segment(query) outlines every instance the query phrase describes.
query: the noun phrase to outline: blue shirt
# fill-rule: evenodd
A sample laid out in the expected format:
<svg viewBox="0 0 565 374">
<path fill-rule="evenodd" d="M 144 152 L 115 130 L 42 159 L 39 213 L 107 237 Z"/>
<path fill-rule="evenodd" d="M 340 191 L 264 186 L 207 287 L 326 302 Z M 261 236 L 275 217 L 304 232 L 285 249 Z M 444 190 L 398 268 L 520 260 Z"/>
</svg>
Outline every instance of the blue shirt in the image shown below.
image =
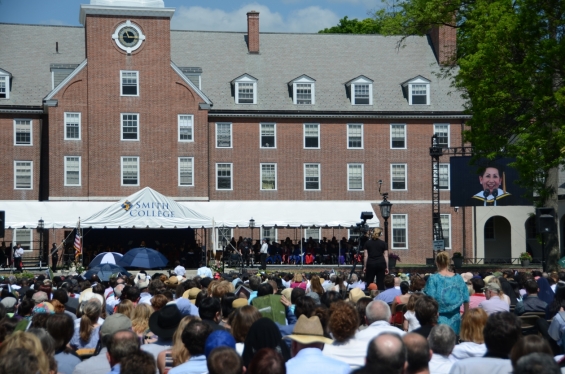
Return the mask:
<svg viewBox="0 0 565 374">
<path fill-rule="evenodd" d="M 119 363 L 115 365 L 111 368 L 111 371 L 107 374 L 120 374 L 120 365 Z"/>
<path fill-rule="evenodd" d="M 65 374 L 72 374 L 76 366 L 81 362 L 80 358 L 73 354 L 64 352 L 56 353 L 54 357 L 57 363 L 58 367 L 58 372 Z"/>
<path fill-rule="evenodd" d="M 396 296 L 400 296 L 401 295 L 401 291 L 393 287 L 386 290 L 378 294 L 375 300 L 381 300 L 387 303 L 387 304 L 391 304 L 394 300 Z"/>
<path fill-rule="evenodd" d="M 248 301 L 248 304 L 251 305 L 252 305 L 251 303 L 253 299 L 257 297 L 257 291 L 252 291 L 250 294 Z"/>
<path fill-rule="evenodd" d="M 200 374 L 208 372 L 207 363 L 205 355 L 195 356 L 190 358 L 187 362 L 183 364 L 173 368 L 169 372 L 169 374 Z"/>
<path fill-rule="evenodd" d="M 287 374 L 304 374 L 306 371 L 309 374 L 348 374 L 351 370 L 350 365 L 344 362 L 336 360 L 327 356 L 323 355 L 322 350 L 315 348 L 304 348 L 297 353 L 295 357 L 286 362 L 286 370 Z"/>
</svg>

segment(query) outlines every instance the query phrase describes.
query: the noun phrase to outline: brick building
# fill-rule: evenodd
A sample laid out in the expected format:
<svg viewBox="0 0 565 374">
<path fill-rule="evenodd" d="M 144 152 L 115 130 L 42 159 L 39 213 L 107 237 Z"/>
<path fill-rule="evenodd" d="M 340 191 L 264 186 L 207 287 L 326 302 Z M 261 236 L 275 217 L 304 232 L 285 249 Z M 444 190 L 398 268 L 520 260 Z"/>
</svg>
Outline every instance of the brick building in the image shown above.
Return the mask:
<svg viewBox="0 0 565 374">
<path fill-rule="evenodd" d="M 431 226 L 432 167 L 429 150 L 432 134 L 446 147 L 462 146 L 461 134 L 466 120 L 461 95 L 435 74 L 439 71 L 437 56 L 448 56 L 455 44 L 455 33 L 443 30 L 428 37 L 409 37 L 404 48 L 397 48 L 398 39 L 376 35 L 348 35 L 259 33 L 259 13 L 248 12 L 248 32 L 210 32 L 169 30 L 174 9 L 162 7 L 158 0 L 150 7 L 123 6 L 108 0 L 93 0 L 80 8 L 81 27 L 0 24 L 0 158 L 4 166 L 0 202 L 7 209 L 5 242 L 22 241 L 31 249 L 37 249 L 34 225 L 39 218 L 50 222 L 49 212 L 66 213 L 68 221 L 53 223 L 44 242 L 60 241 L 79 216 L 84 217 L 147 186 L 220 222 L 230 204 L 240 207 L 244 221 L 280 204 L 282 217 L 285 202 L 310 202 L 299 209 L 310 210 L 349 202 L 356 210 L 361 202 L 379 218 L 380 187 L 393 204 L 390 226 L 391 248 L 407 263 L 423 263 L 431 254 L 432 233 Z M 443 157 L 440 172 L 442 222 L 447 249 L 462 251 L 469 257 L 476 257 L 472 209 L 449 207 L 449 157 Z M 304 211 L 296 210 L 293 224 L 262 228 L 258 235 L 283 238 L 350 236 L 348 228 L 322 225 L 296 233 L 296 225 Z M 20 203 L 30 218 L 15 222 L 9 217 Z M 250 236 L 250 229 L 238 226 L 225 233 L 229 236 Z"/>
</svg>

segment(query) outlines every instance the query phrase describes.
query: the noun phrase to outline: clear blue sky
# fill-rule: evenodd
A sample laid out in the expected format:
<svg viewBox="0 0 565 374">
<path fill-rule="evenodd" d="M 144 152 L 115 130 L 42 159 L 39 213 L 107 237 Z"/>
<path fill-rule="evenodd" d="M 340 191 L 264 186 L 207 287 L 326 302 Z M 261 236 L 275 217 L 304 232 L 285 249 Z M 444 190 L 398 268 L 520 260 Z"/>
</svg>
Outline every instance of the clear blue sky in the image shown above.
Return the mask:
<svg viewBox="0 0 565 374">
<path fill-rule="evenodd" d="M 315 32 L 326 27 L 330 27 L 338 23 L 339 19 L 346 15 L 350 18 L 362 19 L 368 17 L 368 12 L 383 6 L 382 0 L 258 0 L 254 1 L 226 0 L 164 0 L 165 6 L 177 9 L 172 21 L 172 29 L 210 30 L 225 31 L 244 31 L 246 27 L 246 18 L 245 13 L 250 10 L 260 11 L 260 31 L 285 32 Z M 10 23 L 66 25 L 79 26 L 79 15 L 80 3 L 89 4 L 90 0 L 0 0 L 0 22 Z"/>
</svg>

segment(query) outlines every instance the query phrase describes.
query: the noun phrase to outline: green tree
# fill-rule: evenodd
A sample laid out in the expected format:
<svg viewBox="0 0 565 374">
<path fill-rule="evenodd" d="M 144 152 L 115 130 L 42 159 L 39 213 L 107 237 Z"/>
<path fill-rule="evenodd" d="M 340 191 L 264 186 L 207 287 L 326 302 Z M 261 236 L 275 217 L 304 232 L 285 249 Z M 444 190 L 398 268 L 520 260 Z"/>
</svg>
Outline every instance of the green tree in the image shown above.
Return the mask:
<svg viewBox="0 0 565 374">
<path fill-rule="evenodd" d="M 361 34 L 380 34 L 380 25 L 375 18 L 367 18 L 360 21 L 357 19 L 350 19 L 346 16 L 340 20 L 338 25 L 328 28 L 319 31 L 319 33 L 338 33 Z"/>
<path fill-rule="evenodd" d="M 557 0 L 405 0 L 397 4 L 398 12 L 385 14 L 382 23 L 381 34 L 403 34 L 400 42 L 409 35 L 424 35 L 433 27 L 457 27 L 457 49 L 453 59 L 453 65 L 442 68 L 442 75 L 452 77 L 453 87 L 461 92 L 466 100 L 466 109 L 473 117 L 467 124 L 469 130 L 464 134 L 474 147 L 476 156 L 493 159 L 499 157 L 516 157 L 514 165 L 520 173 L 520 183 L 536 196 L 535 205 L 553 207 L 557 213 L 558 168 L 565 164 L 565 90 L 563 82 L 565 75 L 565 46 L 564 42 L 565 22 L 565 2 Z M 548 267 L 554 271 L 558 266 L 559 249 L 556 235 L 550 235 L 546 240 L 549 250 Z"/>
</svg>

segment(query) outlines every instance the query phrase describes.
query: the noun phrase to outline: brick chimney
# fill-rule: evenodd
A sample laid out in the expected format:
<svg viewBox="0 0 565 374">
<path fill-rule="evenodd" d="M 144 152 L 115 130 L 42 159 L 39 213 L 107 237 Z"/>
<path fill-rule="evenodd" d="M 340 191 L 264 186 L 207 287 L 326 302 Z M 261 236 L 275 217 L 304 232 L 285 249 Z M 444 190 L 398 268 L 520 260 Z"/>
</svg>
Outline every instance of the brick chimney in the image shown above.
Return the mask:
<svg viewBox="0 0 565 374">
<path fill-rule="evenodd" d="M 452 65 L 456 64 L 456 29 L 457 28 L 443 25 L 441 26 L 437 26 L 431 29 L 430 36 L 434 50 L 434 52 L 439 64 L 443 66 Z"/>
<path fill-rule="evenodd" d="M 259 52 L 259 13 L 253 10 L 247 13 L 248 38 L 247 43 L 248 41 L 248 49 L 249 53 L 258 54 Z"/>
</svg>

